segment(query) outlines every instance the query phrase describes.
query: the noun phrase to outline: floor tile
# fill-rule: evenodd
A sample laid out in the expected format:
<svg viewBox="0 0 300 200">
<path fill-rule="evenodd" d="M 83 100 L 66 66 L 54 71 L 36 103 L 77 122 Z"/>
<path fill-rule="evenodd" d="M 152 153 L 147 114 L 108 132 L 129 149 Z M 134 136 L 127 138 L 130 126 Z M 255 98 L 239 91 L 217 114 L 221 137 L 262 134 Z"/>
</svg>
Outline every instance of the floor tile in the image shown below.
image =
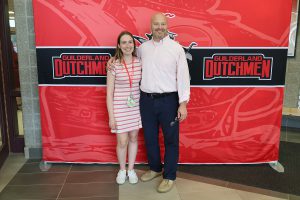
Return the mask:
<svg viewBox="0 0 300 200">
<path fill-rule="evenodd" d="M 300 200 L 300 196 L 293 195 L 289 195 L 289 200 Z"/>
<path fill-rule="evenodd" d="M 78 171 L 117 171 L 119 167 L 118 165 L 112 165 L 108 164 L 110 165 L 100 164 L 73 164 L 71 170 L 71 172 Z"/>
<path fill-rule="evenodd" d="M 177 178 L 176 182 L 175 183 L 179 193 L 184 193 L 203 192 L 209 192 L 213 193 L 218 192 L 225 192 L 229 190 L 227 187 L 216 186 L 216 185 L 199 182 L 189 180 L 180 178 Z"/>
<path fill-rule="evenodd" d="M 11 181 L 9 184 L 10 185 L 25 185 L 44 184 L 63 184 L 66 178 L 67 174 L 65 173 L 36 173 L 32 174 L 28 173 L 18 173 Z"/>
<path fill-rule="evenodd" d="M 159 193 L 155 191 L 150 195 L 144 195 L 140 193 L 127 194 L 123 194 L 119 196 L 119 200 L 181 200 L 180 196 L 179 195 L 173 188 L 172 190 L 166 193 Z"/>
<path fill-rule="evenodd" d="M 142 200 L 140 199 L 147 200 L 180 200 L 180 196 L 175 185 L 172 189 L 172 190 L 166 193 L 158 193 L 156 189 L 157 189 L 157 186 L 160 182 L 159 178 L 157 182 L 157 180 L 153 180 L 149 182 L 143 183 L 145 182 L 140 182 L 134 185 L 127 183 L 119 187 L 119 200 Z"/>
<path fill-rule="evenodd" d="M 31 185 L 29 186 L 7 186 L 0 194 L 0 200 L 13 200 L 36 199 L 40 200 L 47 199 L 56 198 L 62 186 L 63 185 Z"/>
<path fill-rule="evenodd" d="M 287 131 L 283 129 L 281 129 L 280 136 L 280 141 L 287 141 Z"/>
<path fill-rule="evenodd" d="M 93 171 L 87 172 L 89 171 L 86 171 L 82 172 L 70 172 L 67 178 L 66 182 L 69 183 L 84 183 L 101 182 L 106 182 L 115 183 L 116 172 L 114 171 Z"/>
<path fill-rule="evenodd" d="M 40 166 L 39 168 L 39 163 L 35 162 L 31 162 L 33 163 L 28 163 L 24 164 L 22 168 L 20 169 L 19 173 L 40 173 L 41 171 Z M 66 173 L 70 170 L 71 166 L 71 164 L 52 164 L 50 169 L 43 173 L 52 172 L 59 172 Z"/>
<path fill-rule="evenodd" d="M 212 178 L 200 176 L 199 175 L 191 174 L 183 172 L 178 171 L 177 173 L 177 177 L 180 178 L 181 178 L 198 182 L 210 184 L 223 187 L 227 187 L 228 183 L 229 183 L 228 181 L 220 180 Z"/>
<path fill-rule="evenodd" d="M 260 188 L 249 186 L 244 185 L 235 183 L 229 183 L 228 186 L 230 188 L 247 192 L 249 192 L 264 195 L 280 199 L 288 199 L 288 194 L 283 193 L 275 191 L 265 189 L 261 188 Z"/>
<path fill-rule="evenodd" d="M 118 199 L 117 195 L 116 197 L 95 197 L 79 198 L 74 197 L 68 198 L 59 198 L 56 200 L 118 200 Z"/>
<path fill-rule="evenodd" d="M 118 195 L 118 185 L 115 183 L 81 183 L 83 184 L 75 183 L 66 183 L 63 188 L 60 194 L 59 198 L 66 198 L 93 197 L 117 197 Z"/>
<path fill-rule="evenodd" d="M 259 194 L 251 192 L 236 190 L 236 191 L 238 194 L 242 199 L 243 200 L 287 200 L 288 198 L 288 196 L 285 197 L 287 198 L 281 198 Z"/>
<path fill-rule="evenodd" d="M 287 131 L 287 142 L 300 143 L 300 132 L 291 131 Z"/>
<path fill-rule="evenodd" d="M 207 191 L 196 192 L 186 193 L 180 193 L 180 196 L 181 200 L 197 200 L 201 199 L 210 200 L 242 200 L 240 196 L 233 190 L 227 189 L 228 190 L 218 191 L 213 191 L 215 192 Z"/>
<path fill-rule="evenodd" d="M 136 164 L 135 167 L 135 169 L 143 171 L 145 171 L 149 170 L 149 166 L 146 164 Z"/>
<path fill-rule="evenodd" d="M 4 188 L 15 175 L 18 171 L 24 164 L 27 160 L 25 159 L 24 154 L 13 154 L 8 157 L 0 170 L 0 193 Z"/>
</svg>

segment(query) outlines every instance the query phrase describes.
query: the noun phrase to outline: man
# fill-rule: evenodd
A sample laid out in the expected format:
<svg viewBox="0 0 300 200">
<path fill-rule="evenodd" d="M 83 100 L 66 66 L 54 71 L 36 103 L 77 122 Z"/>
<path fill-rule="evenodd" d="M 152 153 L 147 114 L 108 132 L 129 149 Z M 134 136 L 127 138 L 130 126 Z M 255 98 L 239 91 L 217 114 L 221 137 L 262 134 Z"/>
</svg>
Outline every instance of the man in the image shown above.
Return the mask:
<svg viewBox="0 0 300 200">
<path fill-rule="evenodd" d="M 140 104 L 141 114 L 148 160 L 150 168 L 141 178 L 142 181 L 149 181 L 161 174 L 162 168 L 158 138 L 159 128 L 160 124 L 163 131 L 165 150 L 164 163 L 163 180 L 158 187 L 158 192 L 168 192 L 172 187 L 176 178 L 177 167 L 179 152 L 179 125 L 177 121 L 183 121 L 187 116 L 187 110 L 186 106 L 190 95 L 190 87 L 188 66 L 183 48 L 176 42 L 170 39 L 168 35 L 168 22 L 166 17 L 162 13 L 158 13 L 152 16 L 151 21 L 152 39 L 142 44 L 139 48 L 139 56 L 142 61 L 141 99 Z"/>
<path fill-rule="evenodd" d="M 142 44 L 138 50 L 138 55 L 142 62 L 142 72 L 140 106 L 142 122 L 144 133 L 148 161 L 150 170 L 141 176 L 141 181 L 149 181 L 162 174 L 162 166 L 160 154 L 159 139 L 159 126 L 161 126 L 163 131 L 165 151 L 164 160 L 163 182 L 157 187 L 158 192 L 167 192 L 172 189 L 176 175 L 179 152 L 179 123 L 187 118 L 187 110 L 186 106 L 190 95 L 190 81 L 188 67 L 185 54 L 183 48 L 176 42 L 170 39 L 167 31 L 168 25 L 167 18 L 161 13 L 157 13 L 152 16 L 151 21 L 152 39 Z"/>
</svg>

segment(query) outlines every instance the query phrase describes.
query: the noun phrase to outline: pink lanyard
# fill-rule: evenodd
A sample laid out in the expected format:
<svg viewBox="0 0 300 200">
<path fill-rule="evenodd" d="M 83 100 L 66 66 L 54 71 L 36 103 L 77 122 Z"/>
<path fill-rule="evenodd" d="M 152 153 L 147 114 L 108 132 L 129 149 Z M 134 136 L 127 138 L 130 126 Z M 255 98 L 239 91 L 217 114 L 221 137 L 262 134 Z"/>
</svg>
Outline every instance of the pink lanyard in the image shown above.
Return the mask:
<svg viewBox="0 0 300 200">
<path fill-rule="evenodd" d="M 132 78 L 129 73 L 128 68 L 123 58 L 123 63 L 125 67 L 126 71 L 128 75 L 130 86 L 130 91 L 132 87 L 132 81 L 133 83 Z M 132 56 L 132 77 L 134 74 L 134 66 L 133 63 L 134 59 Z"/>
</svg>

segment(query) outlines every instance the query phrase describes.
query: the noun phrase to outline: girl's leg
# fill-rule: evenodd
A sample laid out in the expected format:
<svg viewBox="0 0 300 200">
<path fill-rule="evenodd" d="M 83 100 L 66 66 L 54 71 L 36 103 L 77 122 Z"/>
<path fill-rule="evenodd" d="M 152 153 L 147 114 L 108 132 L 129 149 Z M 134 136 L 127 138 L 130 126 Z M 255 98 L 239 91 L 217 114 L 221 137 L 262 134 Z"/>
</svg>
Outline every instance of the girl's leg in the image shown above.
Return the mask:
<svg viewBox="0 0 300 200">
<path fill-rule="evenodd" d="M 117 134 L 117 145 L 116 150 L 119 163 L 120 167 L 120 170 L 125 170 L 126 168 L 126 158 L 128 142 L 128 133 L 120 133 L 122 134 Z"/>
<path fill-rule="evenodd" d="M 135 131 L 130 131 L 128 135 L 129 135 L 128 153 L 128 170 L 132 170 L 134 167 L 136 157 L 138 146 L 137 138 L 138 132 L 138 130 L 133 130 Z"/>
</svg>

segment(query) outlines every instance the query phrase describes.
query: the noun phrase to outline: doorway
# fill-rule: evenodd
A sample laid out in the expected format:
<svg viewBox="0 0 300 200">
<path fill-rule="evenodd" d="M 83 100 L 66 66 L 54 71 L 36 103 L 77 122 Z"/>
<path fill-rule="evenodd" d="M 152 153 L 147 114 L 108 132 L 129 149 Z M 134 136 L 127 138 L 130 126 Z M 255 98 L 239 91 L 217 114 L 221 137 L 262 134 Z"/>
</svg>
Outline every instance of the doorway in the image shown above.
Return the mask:
<svg viewBox="0 0 300 200">
<path fill-rule="evenodd" d="M 14 11 L 13 0 L 1 0 L 0 3 L 0 50 L 1 54 L 0 59 L 0 82 L 1 86 L 0 91 L 0 128 L 1 132 L 0 147 L 0 160 L 4 160 L 7 156 L 8 152 L 18 153 L 20 152 L 24 152 L 24 137 L 22 113 L 22 100 L 20 90 L 19 73 L 18 58 L 16 42 L 16 33 L 14 15 Z"/>
</svg>

